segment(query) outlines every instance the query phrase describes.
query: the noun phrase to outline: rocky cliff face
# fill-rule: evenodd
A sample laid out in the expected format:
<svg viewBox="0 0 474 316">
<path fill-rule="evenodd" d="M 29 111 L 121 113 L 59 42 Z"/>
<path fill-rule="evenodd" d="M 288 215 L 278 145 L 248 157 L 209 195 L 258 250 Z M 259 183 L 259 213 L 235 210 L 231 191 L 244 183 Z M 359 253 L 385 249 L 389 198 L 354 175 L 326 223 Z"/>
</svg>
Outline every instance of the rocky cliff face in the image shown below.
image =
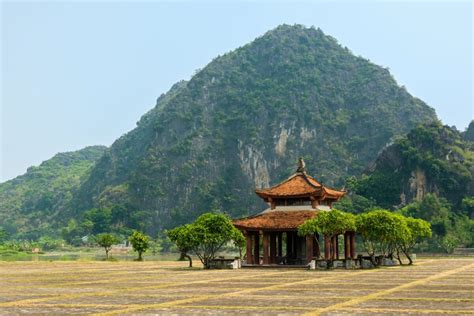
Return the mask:
<svg viewBox="0 0 474 316">
<path fill-rule="evenodd" d="M 359 194 L 373 199 L 380 205 L 387 207 L 400 207 L 414 201 L 421 201 L 429 192 L 445 198 L 455 206 L 459 206 L 463 197 L 474 195 L 474 152 L 470 143 L 463 140 L 462 134 L 455 129 L 436 123 L 415 127 L 408 135 L 397 140 L 383 151 L 374 164 L 356 184 L 353 189 Z"/>
<path fill-rule="evenodd" d="M 151 235 L 162 229 L 191 221 L 203 212 L 222 210 L 234 217 L 260 212 L 265 206 L 253 192 L 256 187 L 266 187 L 280 181 L 294 172 L 299 157 L 304 157 L 310 173 L 326 184 L 341 187 L 347 176 L 360 174 L 385 146 L 397 135 L 405 134 L 419 123 L 436 121 L 435 112 L 419 99 L 413 97 L 395 82 L 389 71 L 353 54 L 319 29 L 283 25 L 267 33 L 248 44 L 213 60 L 188 81 L 179 82 L 157 100 L 156 106 L 140 119 L 136 128 L 118 139 L 105 152 L 90 171 L 79 179 L 66 203 L 54 203 L 48 217 L 50 223 L 63 223 L 71 218 L 81 220 L 85 211 L 92 208 L 113 208 L 112 217 L 113 225 L 144 229 Z M 414 184 L 421 195 L 427 189 L 421 189 L 421 176 L 415 176 Z M 21 212 L 29 212 L 20 205 Z"/>
<path fill-rule="evenodd" d="M 181 82 L 159 98 L 155 107 L 140 120 L 136 128 L 116 141 L 98 163 L 76 196 L 71 216 L 80 216 L 82 210 L 107 203 L 107 192 L 120 192 L 120 197 L 114 196 L 115 200 L 122 201 L 131 212 L 144 212 L 149 224 L 147 230 L 152 233 L 163 228 L 190 221 L 203 212 L 219 209 L 237 217 L 262 210 L 263 205 L 253 193 L 254 187 L 266 187 L 290 175 L 294 170 L 298 157 L 304 156 L 310 172 L 329 185 L 341 186 L 346 176 L 360 173 L 393 136 L 407 132 L 419 122 L 436 120 L 433 110 L 398 86 L 388 71 L 354 55 L 320 30 L 298 26 L 284 25 L 267 33 L 253 42 L 215 59 L 188 82 Z"/>
</svg>

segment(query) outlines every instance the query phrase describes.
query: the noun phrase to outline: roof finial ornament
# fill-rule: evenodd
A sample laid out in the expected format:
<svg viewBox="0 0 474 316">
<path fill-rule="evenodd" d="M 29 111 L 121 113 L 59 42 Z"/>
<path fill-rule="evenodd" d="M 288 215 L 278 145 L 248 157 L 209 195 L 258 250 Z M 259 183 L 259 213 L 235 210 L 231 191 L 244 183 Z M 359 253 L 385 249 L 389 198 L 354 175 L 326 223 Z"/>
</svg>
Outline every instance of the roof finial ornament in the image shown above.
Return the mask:
<svg viewBox="0 0 474 316">
<path fill-rule="evenodd" d="M 305 167 L 305 163 L 302 157 L 300 157 L 298 161 L 298 167 L 296 172 L 298 172 L 305 173 L 306 171 Z"/>
</svg>

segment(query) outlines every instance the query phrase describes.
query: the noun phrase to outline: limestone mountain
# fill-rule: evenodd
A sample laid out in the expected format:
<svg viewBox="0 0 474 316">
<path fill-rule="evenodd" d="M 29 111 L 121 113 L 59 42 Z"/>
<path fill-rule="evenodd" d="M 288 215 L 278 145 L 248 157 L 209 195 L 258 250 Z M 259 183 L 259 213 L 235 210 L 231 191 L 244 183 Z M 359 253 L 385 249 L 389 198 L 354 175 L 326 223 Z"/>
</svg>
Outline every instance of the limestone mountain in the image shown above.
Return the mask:
<svg viewBox="0 0 474 316">
<path fill-rule="evenodd" d="M 444 198 L 454 206 L 453 211 L 460 210 L 463 197 L 474 197 L 474 149 L 468 141 L 463 140 L 462 134 L 455 129 L 436 123 L 418 126 L 407 135 L 398 139 L 383 151 L 371 168 L 367 170 L 364 176 L 352 183 L 351 191 L 373 200 L 379 205 L 389 208 L 400 207 L 414 201 L 420 201 L 430 193 Z"/>
<path fill-rule="evenodd" d="M 98 159 L 102 156 L 107 148 L 103 146 L 92 146 L 73 152 L 59 153 L 52 158 L 43 162 L 38 166 L 30 167 L 25 174 L 0 184 L 0 226 L 8 232 L 26 238 L 36 238 L 42 234 L 49 233 L 54 234 L 54 224 L 59 223 L 64 215 L 63 211 L 69 206 L 74 192 L 87 172 Z"/>
<path fill-rule="evenodd" d="M 420 123 L 437 121 L 434 110 L 399 86 L 388 70 L 352 53 L 319 29 L 282 25 L 246 45 L 215 59 L 189 80 L 177 83 L 169 91 L 158 98 L 156 106 L 140 119 L 136 128 L 118 139 L 99 160 L 81 186 L 67 210 L 70 218 L 80 218 L 85 210 L 93 208 L 109 208 L 120 205 L 115 217 L 121 218 L 120 225 L 131 226 L 130 216 L 139 216 L 144 223 L 143 229 L 153 234 L 162 229 L 193 220 L 201 213 L 219 209 L 235 217 L 253 213 L 263 208 L 253 191 L 257 187 L 266 187 L 293 173 L 299 156 L 305 157 L 309 172 L 328 185 L 342 186 L 347 176 L 360 174 L 394 136 L 404 134 Z"/>
<path fill-rule="evenodd" d="M 471 121 L 465 132 L 463 134 L 463 138 L 467 141 L 473 142 L 474 144 L 474 120 L 472 121 Z"/>
</svg>

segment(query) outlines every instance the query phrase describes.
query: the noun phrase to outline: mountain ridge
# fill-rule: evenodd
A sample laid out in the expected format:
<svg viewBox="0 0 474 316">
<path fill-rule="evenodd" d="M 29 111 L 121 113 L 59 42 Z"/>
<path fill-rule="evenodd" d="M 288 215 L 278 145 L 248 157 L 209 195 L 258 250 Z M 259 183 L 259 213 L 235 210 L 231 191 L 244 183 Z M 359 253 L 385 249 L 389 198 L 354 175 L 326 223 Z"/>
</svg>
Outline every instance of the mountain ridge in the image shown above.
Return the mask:
<svg viewBox="0 0 474 316">
<path fill-rule="evenodd" d="M 190 221 L 206 211 L 221 210 L 232 216 L 248 215 L 260 211 L 265 205 L 254 195 L 253 188 L 269 186 L 290 175 L 294 170 L 297 158 L 303 155 L 311 174 L 328 185 L 342 186 L 348 176 L 360 174 L 384 147 L 397 136 L 407 133 L 419 123 L 437 121 L 434 110 L 399 86 L 388 70 L 353 54 L 319 29 L 282 25 L 247 44 L 214 59 L 189 80 L 176 83 L 169 91 L 158 98 L 155 106 L 141 117 L 134 129 L 117 139 L 97 161 L 76 190 L 70 204 L 61 210 L 65 218 L 81 219 L 86 211 L 93 208 L 104 209 L 117 205 L 127 214 L 119 225 L 130 227 L 130 214 L 138 214 L 147 219 L 144 227 L 139 228 L 151 234 Z"/>
</svg>

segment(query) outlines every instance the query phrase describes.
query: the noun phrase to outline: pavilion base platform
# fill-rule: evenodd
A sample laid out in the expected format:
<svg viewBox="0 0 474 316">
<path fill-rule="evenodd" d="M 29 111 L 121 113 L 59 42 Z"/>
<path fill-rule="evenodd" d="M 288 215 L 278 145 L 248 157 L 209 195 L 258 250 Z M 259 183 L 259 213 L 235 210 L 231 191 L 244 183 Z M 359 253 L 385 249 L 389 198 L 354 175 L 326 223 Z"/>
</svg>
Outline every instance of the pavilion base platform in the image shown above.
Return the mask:
<svg viewBox="0 0 474 316">
<path fill-rule="evenodd" d="M 244 268 L 250 268 L 255 269 L 253 268 L 262 269 L 308 269 L 308 265 L 307 264 L 303 265 L 289 265 L 269 264 L 249 264 L 243 263 L 241 267 Z"/>
</svg>

